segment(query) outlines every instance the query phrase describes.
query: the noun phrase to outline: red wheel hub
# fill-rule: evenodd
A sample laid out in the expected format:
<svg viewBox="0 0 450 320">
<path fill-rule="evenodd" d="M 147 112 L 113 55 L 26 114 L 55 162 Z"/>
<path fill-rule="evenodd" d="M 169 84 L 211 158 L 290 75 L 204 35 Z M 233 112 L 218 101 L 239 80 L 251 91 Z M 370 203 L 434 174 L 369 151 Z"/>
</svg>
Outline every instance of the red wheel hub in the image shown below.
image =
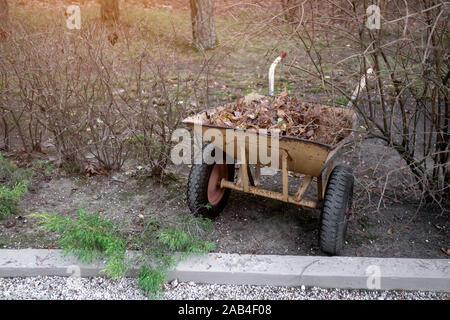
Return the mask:
<svg viewBox="0 0 450 320">
<path fill-rule="evenodd" d="M 225 193 L 225 188 L 221 188 L 220 185 L 222 179 L 228 179 L 228 166 L 225 164 L 215 164 L 210 175 L 207 192 L 208 200 L 211 205 L 217 205 L 223 197 Z"/>
</svg>

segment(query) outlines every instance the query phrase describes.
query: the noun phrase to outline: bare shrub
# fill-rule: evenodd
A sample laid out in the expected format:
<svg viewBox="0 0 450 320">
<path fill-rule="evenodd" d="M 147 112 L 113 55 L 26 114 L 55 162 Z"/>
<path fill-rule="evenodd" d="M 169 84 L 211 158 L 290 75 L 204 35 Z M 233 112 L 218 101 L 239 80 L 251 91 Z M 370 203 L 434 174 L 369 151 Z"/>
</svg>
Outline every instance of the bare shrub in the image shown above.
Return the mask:
<svg viewBox="0 0 450 320">
<path fill-rule="evenodd" d="M 448 3 L 436 0 L 418 1 L 379 1 L 382 16 L 381 29 L 368 28 L 366 24 L 368 17 L 366 10 L 373 2 L 367 1 L 342 1 L 334 0 L 318 6 L 318 10 L 304 11 L 299 23 L 288 36 L 297 40 L 298 44 L 305 50 L 308 63 L 293 62 L 292 67 L 302 72 L 296 77 L 315 77 L 317 85 L 324 88 L 333 101 L 339 104 L 346 104 L 352 96 L 348 91 L 349 82 L 355 85 L 368 68 L 370 64 L 374 63 L 375 78 L 367 81 L 369 84 L 363 92 L 358 92 L 356 101 L 353 105 L 359 114 L 368 137 L 379 139 L 398 153 L 405 162 L 414 178 L 413 184 L 420 191 L 423 201 L 437 203 L 444 207 L 448 204 L 450 175 L 448 170 L 449 148 L 449 102 L 448 97 L 449 61 L 447 32 L 448 28 Z M 310 1 L 303 1 L 302 5 L 307 7 Z"/>
<path fill-rule="evenodd" d="M 50 25 L 41 33 L 32 28 L 17 26 L 10 40 L 2 45 L 0 56 L 1 119 L 5 126 L 3 132 L 5 146 L 10 144 L 11 135 L 18 136 L 24 152 L 41 151 L 43 144 L 53 146 L 57 154 L 59 163 L 67 168 L 81 172 L 94 165 L 107 170 L 119 170 L 131 156 L 150 169 L 151 174 L 162 174 L 169 161 L 172 134 L 190 110 L 199 107 L 207 91 L 198 88 L 204 81 L 205 66 L 211 61 L 205 56 L 197 68 L 185 68 L 190 64 L 177 56 L 176 39 L 166 34 L 164 39 L 156 38 L 147 39 L 150 35 L 140 32 L 146 28 L 139 23 L 132 26 L 125 24 L 105 25 L 94 20 L 86 22 L 81 31 L 70 32 L 59 25 Z"/>
<path fill-rule="evenodd" d="M 12 95 L 13 103 L 9 104 L 9 110 L 24 147 L 24 151 L 40 151 L 43 133 L 51 136 L 61 162 L 69 162 L 80 170 L 84 169 L 87 154 L 91 154 L 107 169 L 119 169 L 123 163 L 121 146 L 117 142 L 117 133 L 120 129 L 120 125 L 115 118 L 110 95 L 103 80 L 107 75 L 109 67 L 103 59 L 105 43 L 90 44 L 80 35 L 67 33 L 55 26 L 55 31 L 38 35 L 21 32 L 14 33 L 9 44 L 8 56 L 3 59 L 2 65 L 4 69 L 12 70 L 10 88 L 18 88 L 18 95 Z M 24 122 L 28 124 L 28 136 L 24 132 Z"/>
<path fill-rule="evenodd" d="M 0 69 L 1 79 L 0 84 L 1 92 L 0 109 L 2 112 L 2 120 L 4 127 L 4 132 L 5 148 L 8 149 L 10 142 L 10 133 L 13 127 L 16 131 L 24 152 L 40 151 L 43 133 L 42 128 L 37 120 L 36 115 L 38 106 L 34 102 L 37 95 L 36 91 L 26 85 L 22 80 L 33 78 L 33 69 L 28 69 L 29 63 L 29 59 L 19 53 L 24 52 L 33 46 L 34 39 L 24 38 L 14 38 L 15 33 L 11 33 L 11 37 L 5 42 L 0 43 L 1 49 Z"/>
<path fill-rule="evenodd" d="M 129 144 L 132 148 L 134 158 L 148 166 L 151 175 L 161 175 L 165 168 L 170 162 L 169 156 L 173 143 L 171 139 L 174 131 L 181 127 L 182 119 L 199 108 L 206 93 L 201 86 L 206 65 L 210 62 L 205 58 L 196 71 L 185 67 L 190 63 L 178 56 L 165 44 L 166 48 L 161 48 L 162 43 L 158 43 L 156 56 L 151 54 L 147 48 L 143 48 L 130 62 L 128 67 L 133 81 L 133 86 L 122 85 L 117 92 L 118 99 L 117 104 L 124 106 L 122 114 L 124 119 L 127 123 L 128 137 Z M 132 113 L 133 117 L 127 116 Z"/>
</svg>

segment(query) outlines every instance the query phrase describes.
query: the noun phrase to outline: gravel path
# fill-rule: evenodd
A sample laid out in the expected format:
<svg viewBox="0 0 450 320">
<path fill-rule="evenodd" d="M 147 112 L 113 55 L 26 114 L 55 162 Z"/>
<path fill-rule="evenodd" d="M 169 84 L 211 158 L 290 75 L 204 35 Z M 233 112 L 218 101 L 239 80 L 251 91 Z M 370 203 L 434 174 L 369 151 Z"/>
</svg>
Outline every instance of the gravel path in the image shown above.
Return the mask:
<svg viewBox="0 0 450 320">
<path fill-rule="evenodd" d="M 377 291 L 330 289 L 295 287 L 247 286 L 225 285 L 208 285 L 189 283 L 180 283 L 174 281 L 170 284 L 166 285 L 162 299 L 169 300 L 240 300 L 310 300 L 338 300 L 342 299 L 359 300 L 431 300 L 450 299 L 450 293 L 394 291 Z M 125 278 L 117 280 L 99 277 L 91 278 L 43 277 L 29 277 L 27 278 L 0 278 L 0 300 L 9 299 L 83 300 L 102 299 L 107 300 L 111 299 L 118 300 L 124 299 L 129 300 L 144 299 L 136 285 L 135 279 Z"/>
</svg>

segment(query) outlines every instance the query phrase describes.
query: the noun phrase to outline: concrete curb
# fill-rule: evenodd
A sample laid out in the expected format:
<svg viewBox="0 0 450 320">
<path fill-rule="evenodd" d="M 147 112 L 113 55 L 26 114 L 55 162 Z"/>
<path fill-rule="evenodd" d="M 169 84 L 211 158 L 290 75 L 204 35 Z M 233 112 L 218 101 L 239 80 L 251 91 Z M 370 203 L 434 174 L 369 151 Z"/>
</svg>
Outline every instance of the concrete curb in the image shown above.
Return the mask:
<svg viewBox="0 0 450 320">
<path fill-rule="evenodd" d="M 450 259 L 408 259 L 386 258 L 342 257 L 301 256 L 250 255 L 213 253 L 203 256 L 194 256 L 182 261 L 170 275 L 169 280 L 176 279 L 183 282 L 189 282 L 244 285 L 307 286 L 316 286 L 326 288 L 373 289 L 389 290 L 393 289 L 450 292 Z M 88 277 L 101 275 L 100 271 L 105 267 L 103 261 L 97 261 L 90 265 L 82 263 L 72 256 L 62 258 L 62 250 L 28 249 L 15 250 L 7 249 L 0 249 L 0 277 L 51 276 L 69 276 L 73 274 Z M 131 274 L 135 276 L 137 269 L 133 268 Z"/>
</svg>

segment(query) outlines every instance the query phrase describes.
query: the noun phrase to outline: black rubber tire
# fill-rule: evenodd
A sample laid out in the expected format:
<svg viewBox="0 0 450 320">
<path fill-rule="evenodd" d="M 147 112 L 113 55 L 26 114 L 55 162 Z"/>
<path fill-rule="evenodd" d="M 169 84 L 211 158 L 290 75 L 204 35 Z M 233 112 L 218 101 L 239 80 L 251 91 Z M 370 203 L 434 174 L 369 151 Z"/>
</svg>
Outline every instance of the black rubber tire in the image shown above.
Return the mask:
<svg viewBox="0 0 450 320">
<path fill-rule="evenodd" d="M 187 193 L 187 200 L 190 211 L 196 215 L 200 215 L 212 219 L 217 217 L 222 212 L 226 205 L 232 189 L 225 189 L 225 192 L 222 198 L 217 204 L 213 205 L 209 203 L 207 194 L 209 181 L 212 170 L 215 164 L 209 164 L 203 163 L 201 164 L 193 164 L 191 168 L 188 180 Z M 234 163 L 232 164 L 228 164 L 228 181 L 234 181 L 235 169 Z M 202 149 L 204 150 L 213 146 L 211 144 Z M 225 162 L 225 154 L 223 151 L 223 158 Z M 214 150 L 210 153 L 214 156 Z"/>
<path fill-rule="evenodd" d="M 331 255 L 339 255 L 344 245 L 347 226 L 352 204 L 354 179 L 352 169 L 343 165 L 337 165 L 333 170 L 329 178 L 325 194 L 320 223 L 319 240 L 319 244 L 322 251 Z M 347 208 L 349 210 L 346 215 Z"/>
</svg>

